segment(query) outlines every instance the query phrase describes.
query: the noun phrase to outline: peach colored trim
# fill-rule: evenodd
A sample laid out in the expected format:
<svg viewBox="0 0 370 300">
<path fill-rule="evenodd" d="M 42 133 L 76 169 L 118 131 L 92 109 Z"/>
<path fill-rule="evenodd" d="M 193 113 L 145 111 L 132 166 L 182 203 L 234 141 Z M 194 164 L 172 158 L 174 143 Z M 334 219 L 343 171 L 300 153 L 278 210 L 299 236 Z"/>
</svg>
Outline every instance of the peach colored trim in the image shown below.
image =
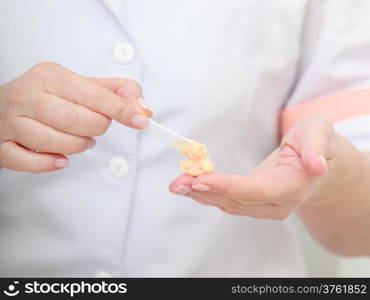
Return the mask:
<svg viewBox="0 0 370 300">
<path fill-rule="evenodd" d="M 282 137 L 286 132 L 298 122 L 303 119 L 312 116 L 319 115 L 328 118 L 331 122 L 336 122 L 356 116 L 370 114 L 370 89 L 365 90 L 356 90 L 346 91 L 341 93 L 315 99 L 303 102 L 295 106 L 284 109 L 280 115 L 280 131 Z"/>
</svg>

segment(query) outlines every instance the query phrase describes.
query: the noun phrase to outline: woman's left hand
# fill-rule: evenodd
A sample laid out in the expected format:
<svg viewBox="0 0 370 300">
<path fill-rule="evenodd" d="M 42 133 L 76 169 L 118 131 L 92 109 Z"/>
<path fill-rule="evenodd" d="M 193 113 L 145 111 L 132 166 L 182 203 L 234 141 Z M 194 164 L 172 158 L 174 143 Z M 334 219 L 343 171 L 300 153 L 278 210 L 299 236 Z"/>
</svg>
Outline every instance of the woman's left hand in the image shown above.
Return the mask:
<svg viewBox="0 0 370 300">
<path fill-rule="evenodd" d="M 331 123 L 326 119 L 319 117 L 313 117 L 300 122 L 287 133 L 283 139 L 280 147 L 274 151 L 249 175 L 206 174 L 195 177 L 187 175 L 181 175 L 172 182 L 169 188 L 171 192 L 189 197 L 202 204 L 216 206 L 228 214 L 280 220 L 284 219 L 302 205 L 308 203 L 314 205 L 325 199 L 325 195 L 335 188 L 340 182 L 331 182 L 328 188 L 328 168 L 335 162 L 336 150 L 339 137 L 335 132 Z M 329 180 L 333 181 L 331 175 Z"/>
</svg>

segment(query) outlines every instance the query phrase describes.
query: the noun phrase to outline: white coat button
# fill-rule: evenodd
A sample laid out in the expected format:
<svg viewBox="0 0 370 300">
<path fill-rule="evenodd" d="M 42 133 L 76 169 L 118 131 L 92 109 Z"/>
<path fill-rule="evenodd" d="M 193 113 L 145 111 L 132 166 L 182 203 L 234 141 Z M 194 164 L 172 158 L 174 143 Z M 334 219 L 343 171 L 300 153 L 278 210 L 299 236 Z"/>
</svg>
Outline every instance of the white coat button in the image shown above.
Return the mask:
<svg viewBox="0 0 370 300">
<path fill-rule="evenodd" d="M 127 175 L 129 170 L 129 166 L 127 160 L 122 157 L 113 157 L 109 162 L 108 166 L 110 174 L 115 178 L 120 179 L 124 178 Z"/>
<path fill-rule="evenodd" d="M 96 273 L 95 276 L 97 278 L 108 278 L 112 277 L 110 273 L 104 271 L 100 271 Z"/>
<path fill-rule="evenodd" d="M 128 42 L 124 41 L 116 45 L 113 50 L 113 54 L 117 61 L 124 64 L 131 62 L 134 58 L 135 54 L 135 50 L 132 44 Z"/>
</svg>

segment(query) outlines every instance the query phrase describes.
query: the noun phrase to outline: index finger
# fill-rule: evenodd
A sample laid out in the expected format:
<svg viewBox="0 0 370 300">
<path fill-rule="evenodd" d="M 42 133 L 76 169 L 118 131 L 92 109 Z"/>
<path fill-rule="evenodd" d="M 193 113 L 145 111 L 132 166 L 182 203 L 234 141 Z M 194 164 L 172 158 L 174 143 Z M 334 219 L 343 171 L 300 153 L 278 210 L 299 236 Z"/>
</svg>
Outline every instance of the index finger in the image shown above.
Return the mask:
<svg viewBox="0 0 370 300">
<path fill-rule="evenodd" d="M 50 93 L 70 101 L 76 104 L 81 105 L 95 112 L 102 114 L 127 126 L 135 128 L 139 128 L 132 121 L 133 117 L 138 115 L 143 117 L 143 119 L 147 117 L 146 113 L 132 96 L 125 96 L 116 94 L 114 91 L 118 87 L 112 86 L 113 91 L 100 85 L 92 80 L 83 77 L 67 69 L 60 65 L 52 63 L 46 63 L 41 73 L 43 74 L 45 90 Z M 138 92 L 141 96 L 141 91 Z"/>
<path fill-rule="evenodd" d="M 197 177 L 192 183 L 192 189 L 203 192 L 213 192 L 224 196 L 239 202 L 256 203 L 260 203 L 264 202 L 264 196 L 260 184 L 256 178 L 252 176 L 241 175 L 233 174 L 227 174 L 214 173 L 210 174 L 204 174 Z"/>
</svg>

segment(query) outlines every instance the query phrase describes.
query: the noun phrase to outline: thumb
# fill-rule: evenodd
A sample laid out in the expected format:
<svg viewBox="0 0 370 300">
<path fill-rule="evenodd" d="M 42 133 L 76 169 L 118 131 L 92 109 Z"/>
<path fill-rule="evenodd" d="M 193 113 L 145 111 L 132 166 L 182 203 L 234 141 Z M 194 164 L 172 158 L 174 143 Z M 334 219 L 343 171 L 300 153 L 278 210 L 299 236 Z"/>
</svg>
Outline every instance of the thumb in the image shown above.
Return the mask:
<svg viewBox="0 0 370 300">
<path fill-rule="evenodd" d="M 332 152 L 330 148 L 331 141 L 335 134 L 333 126 L 327 119 L 320 117 L 312 117 L 299 122 L 296 126 L 291 129 L 283 139 L 281 147 L 282 149 L 286 145 L 291 146 L 297 153 L 300 156 L 303 167 L 310 175 L 319 176 L 324 175 L 327 171 L 328 168 L 327 164 L 327 160 L 331 159 Z"/>
<path fill-rule="evenodd" d="M 315 147 L 311 145 L 307 145 L 303 147 L 303 148 L 301 156 L 302 158 L 302 163 L 304 167 L 308 172 L 310 174 L 315 176 L 319 176 L 324 175 L 327 171 L 327 159 L 325 158 L 324 149 L 319 147 L 315 148 Z"/>
</svg>

